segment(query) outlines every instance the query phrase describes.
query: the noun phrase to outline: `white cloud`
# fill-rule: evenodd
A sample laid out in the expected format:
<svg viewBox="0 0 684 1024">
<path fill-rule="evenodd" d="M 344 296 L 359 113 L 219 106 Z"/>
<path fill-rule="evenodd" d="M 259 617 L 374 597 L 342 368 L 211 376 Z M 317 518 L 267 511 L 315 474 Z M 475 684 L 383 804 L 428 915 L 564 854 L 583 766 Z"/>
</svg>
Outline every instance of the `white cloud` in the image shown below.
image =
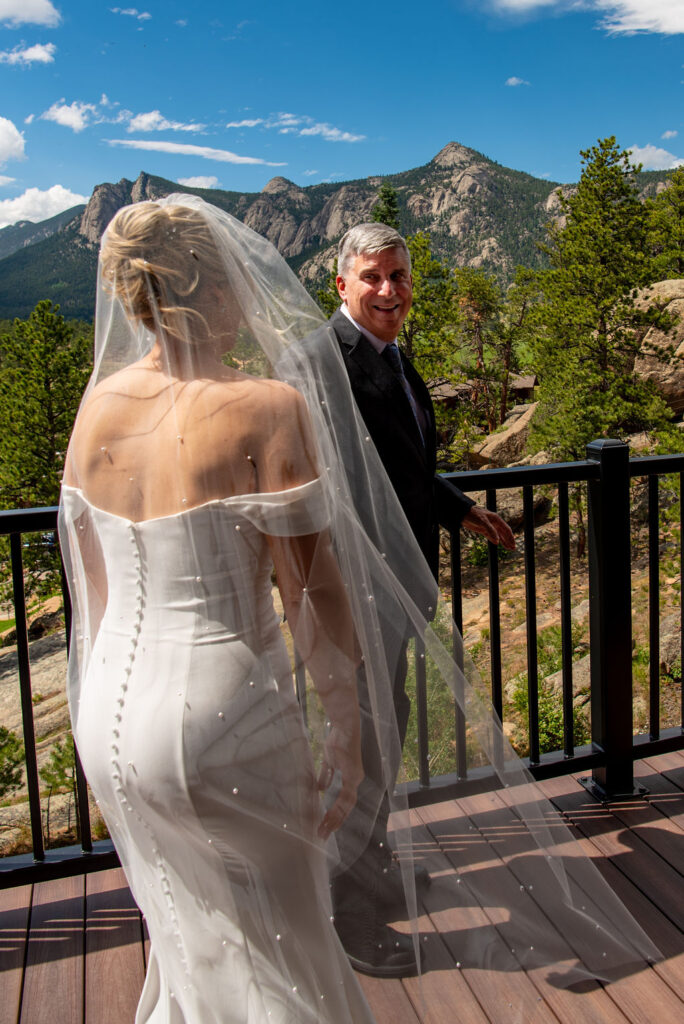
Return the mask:
<svg viewBox="0 0 684 1024">
<path fill-rule="evenodd" d="M 680 0 L 594 0 L 597 9 L 607 11 L 600 25 L 609 32 L 619 34 L 651 33 L 670 34 L 684 34 L 684 6 Z"/>
<path fill-rule="evenodd" d="M 12 183 L 16 180 L 15 178 L 3 175 L 0 175 L 0 186 L 4 186 Z"/>
<path fill-rule="evenodd" d="M 611 34 L 657 33 L 664 34 L 684 34 L 684 4 L 679 0 L 490 0 L 490 5 L 496 12 L 504 14 L 532 14 L 550 9 L 559 14 L 581 10 L 593 10 L 601 15 L 599 25 Z"/>
<path fill-rule="evenodd" d="M 34 121 L 35 117 L 36 116 L 32 113 L 31 113 L 24 119 L 24 123 L 28 125 L 29 125 Z"/>
<path fill-rule="evenodd" d="M 72 207 L 87 202 L 88 197 L 73 192 L 58 184 L 46 190 L 41 190 L 35 187 L 27 189 L 22 195 L 12 199 L 0 200 L 0 228 L 8 226 L 22 220 L 37 222 L 44 220 Z"/>
<path fill-rule="evenodd" d="M 186 19 L 179 19 L 174 23 L 178 26 L 182 28 L 187 26 L 188 24 L 188 20 Z"/>
<path fill-rule="evenodd" d="M 0 166 L 11 160 L 23 159 L 25 143 L 23 135 L 10 120 L 0 116 Z"/>
<path fill-rule="evenodd" d="M 519 77 L 515 76 L 511 76 L 506 80 L 505 85 L 511 87 L 516 87 L 524 85 L 530 86 L 530 82 Z"/>
<path fill-rule="evenodd" d="M 678 134 L 678 130 L 667 130 L 661 135 L 661 139 L 666 140 L 676 138 Z"/>
<path fill-rule="evenodd" d="M 0 0 L 0 22 L 8 24 L 13 27 L 23 24 L 34 24 L 49 27 L 54 27 L 60 23 L 61 17 L 58 11 L 49 0 Z"/>
<path fill-rule="evenodd" d="M 178 180 L 178 184 L 183 185 L 188 187 L 212 189 L 217 187 L 219 183 L 219 179 L 215 176 L 200 176 L 202 175 L 176 179 Z"/>
<path fill-rule="evenodd" d="M 154 110 L 149 112 L 137 114 L 132 117 L 127 128 L 127 132 L 140 131 L 161 131 L 168 130 L 193 132 L 206 130 L 206 125 L 198 123 L 184 123 L 171 121 L 164 117 L 159 110 Z"/>
<path fill-rule="evenodd" d="M 300 136 L 322 136 L 326 141 L 339 142 L 355 142 L 362 141 L 365 137 L 364 135 L 356 134 L 341 130 L 326 123 L 317 123 L 309 127 L 304 128 L 299 132 Z"/>
<path fill-rule="evenodd" d="M 258 118 L 256 119 L 247 119 L 239 121 L 231 122 L 227 123 L 225 127 L 228 128 L 233 128 L 254 127 L 263 123 L 263 119 Z"/>
<path fill-rule="evenodd" d="M 53 104 L 50 108 L 40 115 L 41 119 L 48 120 L 69 128 L 78 133 L 94 124 L 125 124 L 127 132 L 175 131 L 186 132 L 201 132 L 206 130 L 207 125 L 197 122 L 180 122 L 164 117 L 159 110 L 155 110 L 136 114 L 129 110 L 121 108 L 119 102 L 112 100 L 103 93 L 98 103 L 93 103 L 76 100 L 67 105 L 64 98 Z"/>
<path fill-rule="evenodd" d="M 128 16 L 130 16 L 140 21 L 150 20 L 152 16 L 149 12 L 140 12 L 135 8 L 128 8 L 124 9 L 117 7 L 109 9 L 113 13 Z"/>
<path fill-rule="evenodd" d="M 631 161 L 634 163 L 641 163 L 644 170 L 665 170 L 672 169 L 684 165 L 684 158 L 679 158 L 662 148 L 657 147 L 648 143 L 645 147 L 640 147 L 635 145 L 630 147 L 631 153 Z"/>
<path fill-rule="evenodd" d="M 45 64 L 54 62 L 54 54 L 56 51 L 56 46 L 52 43 L 45 44 L 36 44 L 30 47 L 22 49 L 19 45 L 10 51 L 0 51 L 0 63 L 5 63 L 11 65 L 18 65 L 29 66 L 33 63 L 41 63 Z"/>
<path fill-rule="evenodd" d="M 199 158 L 237 164 L 257 164 L 269 166 L 286 166 L 285 162 L 271 162 L 260 158 L 240 156 L 229 151 L 190 144 L 158 141 L 106 139 L 107 144 L 149 151 L 164 152 L 169 154 L 195 156 Z"/>
<path fill-rule="evenodd" d="M 227 123 L 226 128 L 232 128 L 255 127 L 262 124 L 265 129 L 274 129 L 280 134 L 295 134 L 301 137 L 310 136 L 320 136 L 327 141 L 352 143 L 365 140 L 365 136 L 344 131 L 325 122 L 316 122 L 311 116 L 280 112 L 265 118 L 246 119 Z"/>
<path fill-rule="evenodd" d="M 531 0 L 490 0 L 492 7 L 496 10 L 505 13 L 526 13 L 541 7 L 563 6 L 562 0 Z"/>
<path fill-rule="evenodd" d="M 76 134 L 87 128 L 96 112 L 95 105 L 75 100 L 70 105 L 66 104 L 64 98 L 55 103 L 46 111 L 39 115 L 41 119 L 47 120 L 72 129 Z"/>
<path fill-rule="evenodd" d="M 311 176 L 318 175 L 319 171 L 315 169 L 308 169 L 302 173 L 306 176 Z"/>
</svg>

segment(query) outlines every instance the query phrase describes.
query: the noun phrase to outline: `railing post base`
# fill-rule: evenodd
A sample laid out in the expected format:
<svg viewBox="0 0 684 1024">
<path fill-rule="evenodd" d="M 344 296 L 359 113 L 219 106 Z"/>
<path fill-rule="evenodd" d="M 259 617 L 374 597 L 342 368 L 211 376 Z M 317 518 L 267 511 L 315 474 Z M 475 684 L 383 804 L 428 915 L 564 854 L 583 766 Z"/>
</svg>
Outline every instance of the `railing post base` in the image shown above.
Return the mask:
<svg viewBox="0 0 684 1024">
<path fill-rule="evenodd" d="M 583 776 L 577 780 L 592 796 L 603 804 L 612 803 L 626 802 L 645 797 L 651 791 L 646 787 L 639 784 L 634 785 L 631 791 L 621 792 L 609 792 L 591 776 Z"/>
</svg>

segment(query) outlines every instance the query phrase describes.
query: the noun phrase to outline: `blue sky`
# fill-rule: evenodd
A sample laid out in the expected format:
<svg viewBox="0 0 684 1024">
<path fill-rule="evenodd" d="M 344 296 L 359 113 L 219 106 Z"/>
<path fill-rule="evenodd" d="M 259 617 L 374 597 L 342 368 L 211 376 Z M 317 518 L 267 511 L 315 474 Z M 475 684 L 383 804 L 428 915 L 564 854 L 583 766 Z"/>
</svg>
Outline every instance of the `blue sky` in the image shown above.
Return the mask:
<svg viewBox="0 0 684 1024">
<path fill-rule="evenodd" d="M 98 0 L 0 0 L 0 227 L 25 219 L 38 221 L 85 200 L 97 183 L 137 177 L 140 169 L 182 183 L 257 192 L 277 173 L 301 185 L 397 172 L 426 163 L 450 140 L 460 142 L 507 166 L 558 181 L 576 181 L 580 171 L 579 150 L 612 133 L 649 169 L 684 164 L 684 0 L 431 0 L 380 5 L 356 0 L 344 4 L 305 0 L 247 3 L 228 0 L 152 0 L 139 7 L 111 6 Z"/>
</svg>

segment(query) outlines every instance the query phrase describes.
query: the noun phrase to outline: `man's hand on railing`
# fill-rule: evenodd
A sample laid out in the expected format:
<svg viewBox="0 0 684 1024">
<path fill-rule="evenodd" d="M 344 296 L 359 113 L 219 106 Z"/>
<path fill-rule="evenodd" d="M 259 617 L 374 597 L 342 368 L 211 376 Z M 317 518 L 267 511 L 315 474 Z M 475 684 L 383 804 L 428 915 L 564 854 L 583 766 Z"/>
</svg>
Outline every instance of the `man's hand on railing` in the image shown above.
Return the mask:
<svg viewBox="0 0 684 1024">
<path fill-rule="evenodd" d="M 516 544 L 512 530 L 506 522 L 499 515 L 475 505 L 468 510 L 461 523 L 464 528 L 483 535 L 493 544 L 500 544 L 509 551 L 515 550 Z"/>
</svg>

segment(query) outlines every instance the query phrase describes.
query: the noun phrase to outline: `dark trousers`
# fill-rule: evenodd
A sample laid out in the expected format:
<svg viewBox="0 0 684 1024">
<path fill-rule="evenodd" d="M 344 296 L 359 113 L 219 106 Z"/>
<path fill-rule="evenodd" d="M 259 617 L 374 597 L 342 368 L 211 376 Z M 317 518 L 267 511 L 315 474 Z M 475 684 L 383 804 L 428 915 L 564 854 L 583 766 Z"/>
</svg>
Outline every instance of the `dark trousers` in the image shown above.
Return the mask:
<svg viewBox="0 0 684 1024">
<path fill-rule="evenodd" d="M 383 765 L 377 741 L 363 666 L 359 671 L 358 688 L 361 717 L 361 744 L 365 777 L 359 788 L 356 805 L 336 835 L 340 856 L 340 866 L 331 879 L 333 910 L 338 921 L 344 916 L 353 915 L 375 916 L 378 910 L 375 897 L 385 869 L 391 862 L 391 851 L 388 844 L 387 831 L 389 809 L 388 783 L 393 789 L 400 763 L 390 765 L 387 771 Z M 406 643 L 402 642 L 395 656 L 393 670 L 393 699 L 400 745 L 403 749 L 410 709 L 410 701 L 405 690 L 407 671 L 407 656 Z"/>
</svg>

